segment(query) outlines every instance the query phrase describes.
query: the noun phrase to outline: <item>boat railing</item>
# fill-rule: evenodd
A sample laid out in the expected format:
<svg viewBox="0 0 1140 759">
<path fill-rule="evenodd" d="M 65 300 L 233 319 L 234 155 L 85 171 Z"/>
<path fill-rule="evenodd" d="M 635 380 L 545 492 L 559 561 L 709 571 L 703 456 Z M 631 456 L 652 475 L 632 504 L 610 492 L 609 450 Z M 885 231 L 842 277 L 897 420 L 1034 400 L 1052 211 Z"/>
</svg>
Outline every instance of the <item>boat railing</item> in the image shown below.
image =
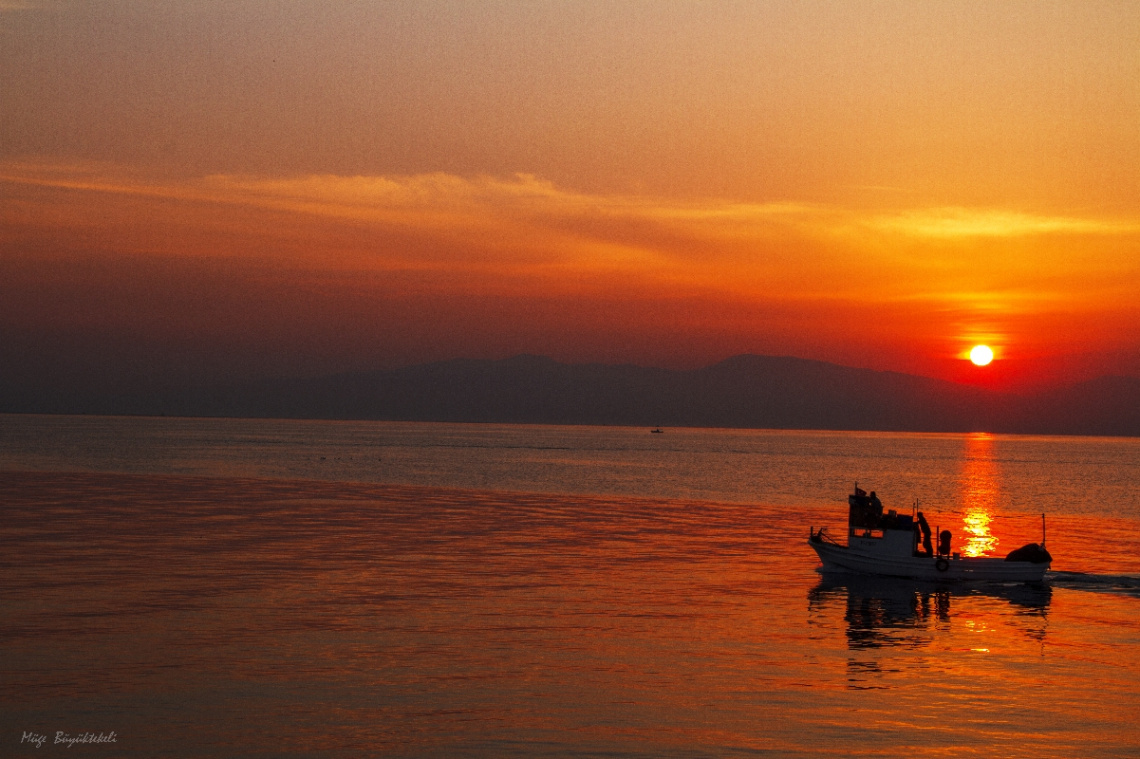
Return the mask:
<svg viewBox="0 0 1140 759">
<path fill-rule="evenodd" d="M 810 539 L 812 542 L 823 543 L 828 543 L 836 546 L 843 547 L 843 544 L 833 538 L 825 532 L 826 528 L 822 527 L 817 531 L 810 527 Z"/>
</svg>

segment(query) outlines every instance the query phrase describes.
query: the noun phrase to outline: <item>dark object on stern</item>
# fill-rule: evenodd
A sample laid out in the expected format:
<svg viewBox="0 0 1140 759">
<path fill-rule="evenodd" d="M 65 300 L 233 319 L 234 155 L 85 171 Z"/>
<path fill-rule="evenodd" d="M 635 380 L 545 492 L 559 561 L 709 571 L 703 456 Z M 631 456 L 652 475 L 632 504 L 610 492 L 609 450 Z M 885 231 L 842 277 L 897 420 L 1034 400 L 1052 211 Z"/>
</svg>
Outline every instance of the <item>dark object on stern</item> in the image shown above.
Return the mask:
<svg viewBox="0 0 1140 759">
<path fill-rule="evenodd" d="M 1014 550 L 1009 553 L 1004 561 L 1023 561 L 1037 564 L 1044 563 L 1051 563 L 1052 557 L 1043 545 L 1035 543 L 1031 543 Z"/>
</svg>

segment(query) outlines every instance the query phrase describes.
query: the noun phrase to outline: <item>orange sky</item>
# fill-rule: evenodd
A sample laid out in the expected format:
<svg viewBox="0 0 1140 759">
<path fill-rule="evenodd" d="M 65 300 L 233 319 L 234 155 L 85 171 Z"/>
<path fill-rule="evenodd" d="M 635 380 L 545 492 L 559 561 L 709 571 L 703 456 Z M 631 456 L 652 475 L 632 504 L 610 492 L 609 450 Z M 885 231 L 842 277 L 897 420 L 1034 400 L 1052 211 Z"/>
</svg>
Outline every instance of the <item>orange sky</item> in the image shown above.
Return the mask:
<svg viewBox="0 0 1140 759">
<path fill-rule="evenodd" d="M 540 353 L 564 360 L 695 367 L 743 352 L 792 355 L 1004 386 L 1023 386 L 1140 370 L 1140 6 L 1130 3 L 493 2 L 136 2 L 0 0 L 0 339 L 0 360 L 29 372 L 187 372 L 203 378 L 396 366 L 434 359 Z M 963 357 L 974 341 L 994 345 L 996 362 L 976 370 Z"/>
</svg>

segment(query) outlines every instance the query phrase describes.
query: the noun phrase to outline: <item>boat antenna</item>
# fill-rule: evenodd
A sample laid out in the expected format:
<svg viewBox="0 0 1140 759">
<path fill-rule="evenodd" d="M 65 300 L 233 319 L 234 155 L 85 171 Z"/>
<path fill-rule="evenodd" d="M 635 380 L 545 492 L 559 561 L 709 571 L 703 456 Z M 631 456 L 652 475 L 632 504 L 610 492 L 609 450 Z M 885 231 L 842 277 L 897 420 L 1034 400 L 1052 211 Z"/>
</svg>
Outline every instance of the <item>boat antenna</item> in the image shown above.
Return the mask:
<svg viewBox="0 0 1140 759">
<path fill-rule="evenodd" d="M 1041 545 L 1043 549 L 1046 543 L 1046 532 L 1045 513 L 1042 513 L 1042 538 Z"/>
</svg>

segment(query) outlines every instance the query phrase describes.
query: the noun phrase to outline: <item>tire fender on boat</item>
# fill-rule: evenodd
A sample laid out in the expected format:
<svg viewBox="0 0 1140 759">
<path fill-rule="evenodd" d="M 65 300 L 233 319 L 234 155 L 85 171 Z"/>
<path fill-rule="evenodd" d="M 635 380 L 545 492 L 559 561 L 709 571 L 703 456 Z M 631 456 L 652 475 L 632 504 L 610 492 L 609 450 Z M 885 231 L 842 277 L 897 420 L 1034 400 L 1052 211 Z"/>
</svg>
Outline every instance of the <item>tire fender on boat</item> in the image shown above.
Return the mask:
<svg viewBox="0 0 1140 759">
<path fill-rule="evenodd" d="M 936 560 L 935 567 L 939 572 L 946 572 L 949 567 L 949 563 L 945 558 L 941 558 L 941 557 Z"/>
</svg>

